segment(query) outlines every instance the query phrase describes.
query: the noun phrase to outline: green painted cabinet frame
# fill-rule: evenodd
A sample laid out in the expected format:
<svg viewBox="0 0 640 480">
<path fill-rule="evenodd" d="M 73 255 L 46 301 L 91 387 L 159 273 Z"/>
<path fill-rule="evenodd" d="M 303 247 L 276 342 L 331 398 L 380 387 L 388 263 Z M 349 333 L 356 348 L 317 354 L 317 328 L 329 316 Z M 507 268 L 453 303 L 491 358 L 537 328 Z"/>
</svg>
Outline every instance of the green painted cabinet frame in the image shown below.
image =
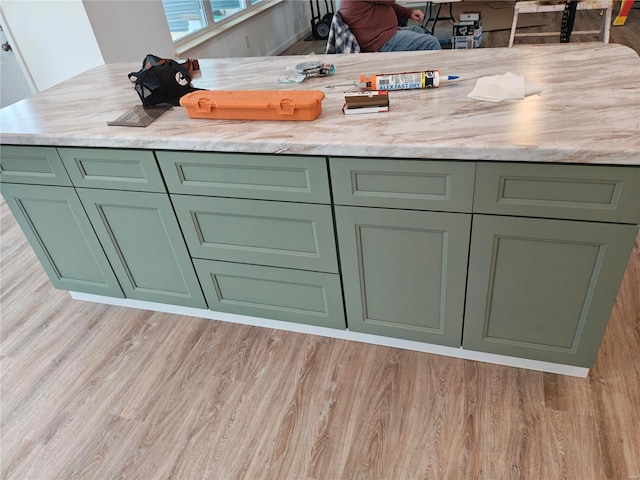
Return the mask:
<svg viewBox="0 0 640 480">
<path fill-rule="evenodd" d="M 117 279 L 76 193 L 72 187 L 62 187 L 3 183 L 2 192 L 4 198 L 54 286 L 59 289 L 122 298 L 124 296 Z"/>
<path fill-rule="evenodd" d="M 194 268 L 167 194 L 119 191 L 80 188 L 78 193 L 123 289 L 127 298 L 200 308 L 207 308 Z"/>
<path fill-rule="evenodd" d="M 592 366 L 640 223 L 640 169 L 636 167 L 394 159 L 329 158 L 332 192 L 325 157 L 303 156 L 26 146 L 2 146 L 0 161 L 2 193 L 55 287 L 67 290 L 201 308 L 236 313 L 336 328 L 398 338 L 582 367 Z M 335 225 L 331 223 L 332 193 Z"/>
<path fill-rule="evenodd" d="M 335 211 L 342 269 L 345 301 L 349 330 L 416 341 L 459 347 L 461 340 L 471 214 L 395 210 L 337 206 Z"/>
<path fill-rule="evenodd" d="M 591 368 L 597 354 L 638 229 L 635 225 L 610 224 L 575 221 L 474 215 L 468 280 L 463 347 L 473 350 Z"/>
</svg>

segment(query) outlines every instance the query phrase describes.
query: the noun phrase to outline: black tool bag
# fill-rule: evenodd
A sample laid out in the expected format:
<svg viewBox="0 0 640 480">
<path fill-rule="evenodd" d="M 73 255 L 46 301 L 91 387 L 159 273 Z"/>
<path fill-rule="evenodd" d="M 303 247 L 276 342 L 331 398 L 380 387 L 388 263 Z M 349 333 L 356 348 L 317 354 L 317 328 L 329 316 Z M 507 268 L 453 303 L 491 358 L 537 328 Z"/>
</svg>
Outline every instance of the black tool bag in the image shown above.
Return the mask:
<svg viewBox="0 0 640 480">
<path fill-rule="evenodd" d="M 144 106 L 167 104 L 178 106 L 180 98 L 185 94 L 201 89 L 191 86 L 191 69 L 199 69 L 197 60 L 187 60 L 183 65 L 172 59 L 164 59 L 149 53 L 143 61 L 142 67 L 139 71 L 128 74 L 129 79 L 135 83 L 135 88 Z"/>
</svg>

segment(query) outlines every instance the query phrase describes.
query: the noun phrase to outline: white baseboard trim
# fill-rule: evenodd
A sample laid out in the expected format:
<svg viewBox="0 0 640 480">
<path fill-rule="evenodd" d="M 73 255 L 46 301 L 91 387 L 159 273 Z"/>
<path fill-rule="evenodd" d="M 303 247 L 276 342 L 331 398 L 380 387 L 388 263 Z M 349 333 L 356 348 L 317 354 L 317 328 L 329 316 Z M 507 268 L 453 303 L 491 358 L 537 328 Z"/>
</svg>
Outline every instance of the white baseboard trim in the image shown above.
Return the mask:
<svg viewBox="0 0 640 480">
<path fill-rule="evenodd" d="M 97 303 L 190 316 L 247 325 L 328 337 L 409 350 L 519 368 L 584 378 L 589 374 L 588 368 L 513 357 L 432 344 L 380 336 L 356 332 L 268 319 L 173 305 L 129 299 L 123 299 L 77 292 L 69 292 L 73 299 Z"/>
</svg>

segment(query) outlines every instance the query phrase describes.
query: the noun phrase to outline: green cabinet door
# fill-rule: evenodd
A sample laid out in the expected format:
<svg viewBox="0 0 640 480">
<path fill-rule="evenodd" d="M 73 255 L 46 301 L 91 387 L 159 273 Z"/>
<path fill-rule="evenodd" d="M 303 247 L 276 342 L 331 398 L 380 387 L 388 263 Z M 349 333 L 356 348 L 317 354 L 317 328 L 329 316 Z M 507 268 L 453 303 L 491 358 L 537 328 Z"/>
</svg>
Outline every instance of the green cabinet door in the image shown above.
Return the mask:
<svg viewBox="0 0 640 480">
<path fill-rule="evenodd" d="M 20 183 L 38 185 L 72 186 L 71 180 L 55 147 L 1 145 L 0 150 L 0 183 Z"/>
<path fill-rule="evenodd" d="M 366 158 L 330 157 L 330 166 L 333 196 L 336 205 L 362 206 L 419 210 L 471 213 L 473 201 L 475 170 L 476 166 L 475 162 L 442 161 L 428 160 L 378 159 Z"/>
<path fill-rule="evenodd" d="M 63 187 L 15 184 L 2 184 L 2 193 L 8 205 L 53 284 L 58 289 L 123 298 L 123 293 L 112 269 L 73 187 Z"/>
<path fill-rule="evenodd" d="M 95 188 L 149 192 L 165 192 L 165 186 L 153 152 L 141 150 L 123 149 L 88 148 L 58 148 L 58 152 L 74 186 L 85 188 Z"/>
<path fill-rule="evenodd" d="M 338 268 L 332 212 L 329 205 L 303 204 L 299 203 L 176 195 L 172 195 L 171 199 L 192 257 L 207 259 L 337 273 Z"/>
<path fill-rule="evenodd" d="M 235 198 L 244 198 L 330 204 L 330 195 L 326 161 L 324 157 L 289 155 L 278 155 L 170 151 L 157 151 L 156 155 L 169 192 L 173 193 Z"/>
<path fill-rule="evenodd" d="M 350 330 L 404 339 L 460 347 L 461 339 L 471 215 L 436 212 L 409 211 L 339 206 L 335 208 L 348 326 Z"/>
<path fill-rule="evenodd" d="M 475 189 L 473 208 L 474 213 L 550 218 L 633 224 L 640 222 L 640 168 L 636 166 L 577 165 L 491 162 L 479 162 L 476 175 L 476 185 L 482 186 Z"/>
<path fill-rule="evenodd" d="M 339 276 L 335 274 L 253 265 L 195 259 L 194 262 L 211 310 L 305 324 L 345 330 L 344 311 Z"/>
<path fill-rule="evenodd" d="M 473 350 L 591 368 L 595 358 L 638 230 L 637 226 L 574 221 L 474 215 L 464 329 L 463 347 Z"/>
<path fill-rule="evenodd" d="M 133 192 L 92 189 L 78 189 L 78 193 L 90 219 L 118 278 L 127 298 L 201 308 L 207 307 L 190 258 L 167 194 L 140 192 Z"/>
</svg>

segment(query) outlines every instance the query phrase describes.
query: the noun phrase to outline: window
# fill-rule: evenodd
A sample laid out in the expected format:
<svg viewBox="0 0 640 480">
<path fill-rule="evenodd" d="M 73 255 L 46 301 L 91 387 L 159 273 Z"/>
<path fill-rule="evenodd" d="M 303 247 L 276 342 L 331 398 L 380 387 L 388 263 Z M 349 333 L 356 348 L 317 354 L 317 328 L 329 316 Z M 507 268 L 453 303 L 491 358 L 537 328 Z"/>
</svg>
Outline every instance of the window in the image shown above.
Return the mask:
<svg viewBox="0 0 640 480">
<path fill-rule="evenodd" d="M 163 5 L 173 40 L 178 40 L 198 32 L 213 30 L 216 25 L 242 12 L 250 11 L 259 3 L 266 0 L 162 0 Z"/>
</svg>

